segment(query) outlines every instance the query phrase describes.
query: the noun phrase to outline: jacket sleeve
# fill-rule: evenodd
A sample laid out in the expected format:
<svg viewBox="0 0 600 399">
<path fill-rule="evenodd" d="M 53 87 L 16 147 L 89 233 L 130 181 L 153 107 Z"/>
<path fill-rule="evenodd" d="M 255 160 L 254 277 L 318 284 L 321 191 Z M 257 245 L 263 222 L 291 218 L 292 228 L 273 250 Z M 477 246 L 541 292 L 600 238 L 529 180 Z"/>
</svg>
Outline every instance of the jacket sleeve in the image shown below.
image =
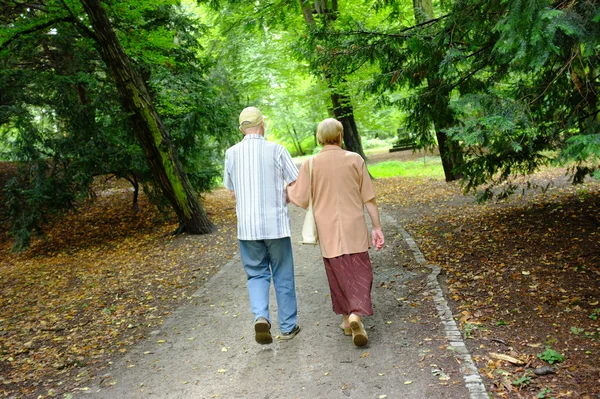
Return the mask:
<svg viewBox="0 0 600 399">
<path fill-rule="evenodd" d="M 360 189 L 363 202 L 363 204 L 375 198 L 375 194 L 371 179 L 365 163 L 363 159 L 359 157 L 359 162 L 362 164 L 359 169 L 361 171 L 360 174 L 361 185 Z"/>
<path fill-rule="evenodd" d="M 298 177 L 295 182 L 288 187 L 288 196 L 290 200 L 293 204 L 302 208 L 307 209 L 309 204 L 310 184 L 309 168 L 308 167 L 309 162 L 305 161 L 302 165 L 299 172 Z"/>
</svg>

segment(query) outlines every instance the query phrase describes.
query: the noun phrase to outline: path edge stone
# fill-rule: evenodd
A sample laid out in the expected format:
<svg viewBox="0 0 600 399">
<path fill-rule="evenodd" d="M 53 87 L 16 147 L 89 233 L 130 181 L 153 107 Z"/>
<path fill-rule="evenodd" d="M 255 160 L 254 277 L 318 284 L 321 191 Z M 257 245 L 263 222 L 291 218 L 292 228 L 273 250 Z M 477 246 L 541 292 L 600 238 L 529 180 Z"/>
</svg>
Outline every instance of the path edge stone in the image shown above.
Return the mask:
<svg viewBox="0 0 600 399">
<path fill-rule="evenodd" d="M 441 268 L 428 262 L 412 237 L 398 222 L 396 226 L 411 250 L 417 263 L 432 270 L 428 276 L 427 288 L 434 298 L 434 303 L 445 330 L 446 338 L 449 342 L 448 350 L 454 351 L 455 355 L 460 361 L 460 371 L 470 395 L 470 399 L 490 399 L 481 376 L 463 340 L 438 280 Z"/>
</svg>

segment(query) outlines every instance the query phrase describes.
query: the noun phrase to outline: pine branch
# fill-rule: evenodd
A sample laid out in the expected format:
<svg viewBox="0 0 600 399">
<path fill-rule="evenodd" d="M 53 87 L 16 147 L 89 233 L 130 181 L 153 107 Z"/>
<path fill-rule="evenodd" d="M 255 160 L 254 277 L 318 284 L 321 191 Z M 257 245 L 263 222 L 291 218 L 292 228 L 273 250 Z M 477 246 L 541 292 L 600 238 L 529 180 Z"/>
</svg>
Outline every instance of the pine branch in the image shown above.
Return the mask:
<svg viewBox="0 0 600 399">
<path fill-rule="evenodd" d="M 487 66 L 487 63 L 483 63 L 480 67 L 472 71 L 467 75 L 461 79 L 455 84 L 452 86 L 451 87 L 449 91 L 451 91 L 453 90 L 464 82 L 483 69 Z"/>
<path fill-rule="evenodd" d="M 529 103 L 530 105 L 534 103 L 542 97 L 543 97 L 546 92 L 553 84 L 558 78 L 562 76 L 563 72 L 571 65 L 573 61 L 579 54 L 579 50 L 576 50 L 568 61 L 563 65 L 555 76 L 551 81 L 544 89 L 541 94 L 534 99 Z"/>
<path fill-rule="evenodd" d="M 468 55 L 469 56 L 462 57 L 463 60 L 465 60 L 474 56 L 494 46 L 492 45 L 494 44 L 488 44 L 480 49 Z"/>
<path fill-rule="evenodd" d="M 65 2 L 64 0 L 60 0 L 60 1 L 63 6 L 69 13 L 73 19 L 75 23 L 75 25 L 79 27 L 85 35 L 97 42 L 97 39 L 95 33 L 91 30 L 78 19 L 70 8 Z"/>
<path fill-rule="evenodd" d="M 385 37 L 406 38 L 411 37 L 403 34 L 403 33 L 431 24 L 436 23 L 450 16 L 449 14 L 414 25 L 400 30 L 399 29 L 398 33 L 389 33 L 373 31 L 358 30 L 342 32 L 328 33 L 334 35 L 342 36 L 361 35 L 365 35 Z"/>
<path fill-rule="evenodd" d="M 22 31 L 16 33 L 11 37 L 6 40 L 0 44 L 0 51 L 4 50 L 14 41 L 21 37 L 21 36 L 37 32 L 48 28 L 56 24 L 64 22 L 76 22 L 71 14 L 70 16 L 63 17 L 49 20 L 42 24 L 31 27 Z"/>
<path fill-rule="evenodd" d="M 25 3 L 15 3 L 15 5 L 14 9 L 32 9 L 40 11 L 46 13 L 48 12 L 48 10 L 45 6 L 41 4 Z"/>
<path fill-rule="evenodd" d="M 227 35 L 231 31 L 241 24 L 247 21 L 251 21 L 259 17 L 266 15 L 268 11 L 272 8 L 278 9 L 278 8 L 282 7 L 288 3 L 290 3 L 294 0 L 284 0 L 280 2 L 274 2 L 266 5 L 251 16 L 240 19 L 231 24 L 222 34 Z"/>
</svg>

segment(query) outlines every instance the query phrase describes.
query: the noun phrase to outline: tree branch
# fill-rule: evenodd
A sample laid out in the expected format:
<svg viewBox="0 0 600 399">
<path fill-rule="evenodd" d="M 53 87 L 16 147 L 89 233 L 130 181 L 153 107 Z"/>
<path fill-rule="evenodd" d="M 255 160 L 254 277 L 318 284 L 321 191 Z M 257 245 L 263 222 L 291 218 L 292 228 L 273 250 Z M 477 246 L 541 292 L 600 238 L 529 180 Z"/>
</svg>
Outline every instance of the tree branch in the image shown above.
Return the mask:
<svg viewBox="0 0 600 399">
<path fill-rule="evenodd" d="M 81 29 L 84 34 L 85 35 L 97 42 L 98 41 L 96 36 L 94 32 L 82 23 L 76 16 L 70 8 L 65 2 L 64 0 L 60 0 L 60 1 L 63 6 L 69 13 L 72 17 L 75 24 L 77 26 Z"/>
<path fill-rule="evenodd" d="M 41 30 L 46 29 L 56 24 L 63 22 L 76 22 L 72 16 L 68 16 L 50 20 L 42 24 L 31 27 L 22 31 L 18 32 L 4 42 L 0 44 L 0 51 L 6 49 L 13 41 L 17 39 L 21 36 L 36 32 Z"/>
<path fill-rule="evenodd" d="M 452 86 L 451 87 L 449 91 L 451 91 L 468 79 L 474 75 L 478 72 L 485 68 L 487 65 L 485 62 L 483 65 L 476 69 L 472 71 L 467 75 L 461 79 L 455 84 Z"/>
<path fill-rule="evenodd" d="M 573 61 L 577 56 L 580 50 L 576 50 L 571 57 L 560 69 L 556 75 L 552 80 L 546 87 L 542 92 L 542 93 L 528 104 L 532 104 L 536 102 L 542 97 L 543 97 L 546 92 L 553 84 L 562 74 L 567 67 L 570 66 Z"/>
<path fill-rule="evenodd" d="M 48 12 L 48 10 L 45 6 L 40 4 L 22 3 L 16 3 L 15 5 L 15 9 L 33 9 L 46 13 Z"/>
<path fill-rule="evenodd" d="M 488 44 L 480 49 L 468 55 L 469 56 L 462 57 L 463 60 L 470 58 L 480 53 L 493 46 L 492 44 Z"/>
<path fill-rule="evenodd" d="M 420 23 L 400 30 L 396 33 L 390 33 L 371 31 L 358 30 L 341 32 L 328 32 L 328 35 L 337 35 L 341 36 L 356 35 L 367 35 L 385 37 L 406 38 L 410 37 L 402 33 L 410 31 L 429 24 L 438 22 L 450 16 L 449 14 L 443 16 Z"/>
<path fill-rule="evenodd" d="M 267 11 L 271 8 L 277 9 L 295 0 L 284 0 L 280 2 L 274 2 L 266 5 L 262 8 L 255 12 L 254 15 L 240 19 L 231 24 L 223 33 L 227 34 L 237 26 L 245 21 L 252 20 L 265 14 L 267 14 Z"/>
</svg>

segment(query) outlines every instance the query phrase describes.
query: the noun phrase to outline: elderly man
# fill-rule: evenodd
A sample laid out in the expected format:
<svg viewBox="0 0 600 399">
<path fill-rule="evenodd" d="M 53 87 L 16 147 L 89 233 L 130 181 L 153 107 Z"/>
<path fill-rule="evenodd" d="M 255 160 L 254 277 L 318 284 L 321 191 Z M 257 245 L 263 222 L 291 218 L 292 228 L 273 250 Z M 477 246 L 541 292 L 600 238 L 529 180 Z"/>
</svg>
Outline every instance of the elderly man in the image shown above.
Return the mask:
<svg viewBox="0 0 600 399">
<path fill-rule="evenodd" d="M 265 140 L 263 116 L 258 108 L 248 107 L 242 111 L 239 118 L 240 129 L 245 136 L 242 141 L 228 149 L 225 156 L 224 185 L 236 197 L 237 231 L 242 262 L 247 276 L 247 284 L 251 308 L 254 315 L 255 340 L 260 344 L 270 344 L 273 340 L 270 329 L 271 323 L 269 313 L 269 292 L 272 278 L 278 307 L 278 319 L 281 340 L 291 339 L 301 330 L 297 323 L 297 304 L 295 291 L 294 270 L 291 241 L 291 231 L 284 183 L 290 184 L 296 180 L 298 173 L 289 153 L 283 146 Z"/>
</svg>

